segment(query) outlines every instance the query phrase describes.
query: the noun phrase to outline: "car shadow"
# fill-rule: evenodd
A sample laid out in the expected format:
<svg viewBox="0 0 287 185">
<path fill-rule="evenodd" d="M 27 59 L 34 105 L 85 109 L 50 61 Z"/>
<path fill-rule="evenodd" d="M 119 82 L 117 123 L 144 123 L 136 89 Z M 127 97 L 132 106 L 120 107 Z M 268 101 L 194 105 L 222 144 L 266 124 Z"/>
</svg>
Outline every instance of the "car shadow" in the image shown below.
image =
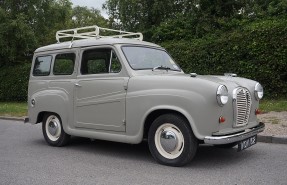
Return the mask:
<svg viewBox="0 0 287 185">
<path fill-rule="evenodd" d="M 107 157 L 124 159 L 130 161 L 143 161 L 146 163 L 158 165 L 151 155 L 149 151 L 148 143 L 145 141 L 139 144 L 129 144 L 113 142 L 98 140 L 93 140 L 85 138 L 76 137 L 72 137 L 69 145 L 65 147 L 69 150 L 80 151 L 99 155 L 103 155 Z M 211 165 L 218 167 L 225 167 L 229 165 L 235 166 L 239 164 L 246 163 L 253 160 L 257 156 L 258 152 L 256 150 L 248 149 L 242 152 L 238 152 L 236 147 L 229 149 L 225 149 L 217 148 L 211 145 L 199 145 L 197 153 L 195 157 L 192 162 L 185 166 L 185 168 L 200 169 L 210 168 Z"/>
<path fill-rule="evenodd" d="M 94 153 L 98 155 L 102 155 L 111 157 L 115 157 L 124 159 L 135 160 L 152 161 L 153 159 L 150 153 L 149 154 L 149 149 L 146 141 L 139 144 L 130 144 L 114 142 L 99 140 L 95 140 L 86 138 L 76 137 L 72 137 L 70 142 L 68 146 L 65 147 L 67 147 L 71 150 L 80 150 L 82 151 Z"/>
<path fill-rule="evenodd" d="M 237 147 L 227 149 L 221 148 L 217 148 L 211 145 L 200 145 L 198 149 L 197 153 L 195 157 L 190 164 L 189 164 L 185 167 L 200 168 L 210 168 L 211 164 L 213 166 L 220 167 L 224 167 L 229 166 L 227 165 L 234 166 L 241 165 L 242 163 L 246 163 L 251 162 L 255 157 L 256 159 L 258 152 L 257 154 L 256 150 L 251 150 L 247 149 L 247 150 L 241 152 L 237 152 Z"/>
</svg>

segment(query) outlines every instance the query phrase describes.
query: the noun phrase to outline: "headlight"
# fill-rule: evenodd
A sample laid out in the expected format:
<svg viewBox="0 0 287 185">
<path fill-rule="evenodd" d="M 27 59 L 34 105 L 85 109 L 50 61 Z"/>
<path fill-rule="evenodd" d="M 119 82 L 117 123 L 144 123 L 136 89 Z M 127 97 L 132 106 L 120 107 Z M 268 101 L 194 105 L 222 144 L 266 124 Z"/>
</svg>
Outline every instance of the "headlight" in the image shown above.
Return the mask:
<svg viewBox="0 0 287 185">
<path fill-rule="evenodd" d="M 225 105 L 228 101 L 228 91 L 226 86 L 224 85 L 220 85 L 217 90 L 216 96 L 217 98 L 218 104 L 221 106 Z"/>
<path fill-rule="evenodd" d="M 256 83 L 255 87 L 255 91 L 254 91 L 256 99 L 258 100 L 262 99 L 263 95 L 263 87 L 260 85 L 262 84 Z"/>
</svg>

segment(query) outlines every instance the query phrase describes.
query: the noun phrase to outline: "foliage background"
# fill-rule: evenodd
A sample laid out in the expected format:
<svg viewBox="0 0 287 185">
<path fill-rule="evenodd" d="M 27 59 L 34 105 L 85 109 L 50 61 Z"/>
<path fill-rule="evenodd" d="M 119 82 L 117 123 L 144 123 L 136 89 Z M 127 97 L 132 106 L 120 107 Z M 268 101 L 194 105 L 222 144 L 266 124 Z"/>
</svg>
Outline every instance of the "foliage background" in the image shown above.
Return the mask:
<svg viewBox="0 0 287 185">
<path fill-rule="evenodd" d="M 25 63 L 21 65 L 9 66 L 1 68 L 0 69 L 0 77 L 1 81 L 0 86 L 0 100 L 3 101 L 23 101 L 27 99 L 27 90 L 29 77 L 30 67 L 30 63 Z"/>
<path fill-rule="evenodd" d="M 286 19 L 273 18 L 262 21 L 255 21 L 241 26 L 241 31 L 233 30 L 223 35 L 210 35 L 199 39 L 187 40 L 176 42 L 171 41 L 162 43 L 162 44 L 180 64 L 186 72 L 195 72 L 199 74 L 211 74 L 222 75 L 227 72 L 231 73 L 235 73 L 239 76 L 256 80 L 263 84 L 265 91 L 265 95 L 270 98 L 279 98 L 286 97 L 287 91 L 287 23 Z"/>
<path fill-rule="evenodd" d="M 240 76 L 257 80 L 264 86 L 265 93 L 268 98 L 287 98 L 287 4 L 286 0 L 189 0 L 107 0 L 103 6 L 110 18 L 105 19 L 97 9 L 77 6 L 73 8 L 70 0 L 0 0 L 0 101 L 25 101 L 27 96 L 27 87 L 31 62 L 34 50 L 41 46 L 55 43 L 55 32 L 58 30 L 98 24 L 100 26 L 125 30 L 143 32 L 144 40 L 154 42 L 165 47 L 179 64 L 185 72 L 195 72 L 199 74 L 217 74 L 221 75 L 226 72 L 236 73 Z"/>
</svg>

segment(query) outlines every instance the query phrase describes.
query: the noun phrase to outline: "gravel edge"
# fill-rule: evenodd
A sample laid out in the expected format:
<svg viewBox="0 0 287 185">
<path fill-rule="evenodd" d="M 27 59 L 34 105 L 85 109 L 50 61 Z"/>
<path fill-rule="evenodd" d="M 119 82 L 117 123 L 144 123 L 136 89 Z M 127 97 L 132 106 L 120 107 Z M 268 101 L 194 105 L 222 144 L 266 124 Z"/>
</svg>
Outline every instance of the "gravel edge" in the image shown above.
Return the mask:
<svg viewBox="0 0 287 185">
<path fill-rule="evenodd" d="M 266 143 L 283 144 L 287 144 L 287 136 L 268 135 L 262 135 L 258 134 L 257 137 L 257 141 L 260 142 Z M 18 121 L 22 121 L 24 124 L 24 119 L 26 118 L 22 117 L 10 117 L 0 116 L 0 119 L 5 120 Z"/>
</svg>

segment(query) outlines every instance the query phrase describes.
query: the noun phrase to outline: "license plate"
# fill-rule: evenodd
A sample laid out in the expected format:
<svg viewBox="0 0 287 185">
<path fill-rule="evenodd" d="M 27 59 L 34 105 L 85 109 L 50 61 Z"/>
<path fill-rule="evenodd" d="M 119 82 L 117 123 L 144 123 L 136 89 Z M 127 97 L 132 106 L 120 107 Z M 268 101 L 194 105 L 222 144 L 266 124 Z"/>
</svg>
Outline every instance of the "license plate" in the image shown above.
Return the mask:
<svg viewBox="0 0 287 185">
<path fill-rule="evenodd" d="M 257 135 L 256 135 L 254 136 L 253 136 L 247 139 L 243 140 L 238 143 L 238 152 L 246 149 L 257 143 Z"/>
</svg>

